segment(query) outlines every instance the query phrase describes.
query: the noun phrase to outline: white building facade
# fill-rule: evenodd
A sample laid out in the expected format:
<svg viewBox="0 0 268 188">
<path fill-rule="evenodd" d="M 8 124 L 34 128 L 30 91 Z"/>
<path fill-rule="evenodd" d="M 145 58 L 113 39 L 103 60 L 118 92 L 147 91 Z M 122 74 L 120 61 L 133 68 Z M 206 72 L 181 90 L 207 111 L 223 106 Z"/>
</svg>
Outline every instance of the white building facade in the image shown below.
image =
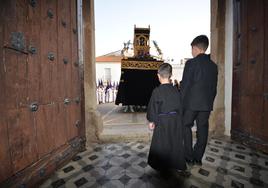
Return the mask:
<svg viewBox="0 0 268 188">
<path fill-rule="evenodd" d="M 121 51 L 116 51 L 102 56 L 96 57 L 96 80 L 97 82 L 102 81 L 104 85 L 105 84 L 108 82 L 113 84 L 114 83 L 119 83 L 121 74 L 121 61 L 122 57 L 121 55 Z"/>
<path fill-rule="evenodd" d="M 172 62 L 169 63 L 172 65 L 173 73 L 171 78 L 174 82 L 175 78 L 179 83 L 182 79 L 183 71 L 184 71 L 184 67 L 186 62 L 189 58 L 183 58 L 185 59 L 181 59 L 180 62 L 176 63 Z"/>
</svg>

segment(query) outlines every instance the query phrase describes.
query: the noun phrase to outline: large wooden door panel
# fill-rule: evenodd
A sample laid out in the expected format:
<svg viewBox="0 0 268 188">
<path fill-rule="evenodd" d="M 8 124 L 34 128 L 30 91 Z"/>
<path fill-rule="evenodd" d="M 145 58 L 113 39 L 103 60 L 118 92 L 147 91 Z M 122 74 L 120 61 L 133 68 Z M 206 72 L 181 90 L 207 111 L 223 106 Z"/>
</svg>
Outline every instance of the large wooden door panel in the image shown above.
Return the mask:
<svg viewBox="0 0 268 188">
<path fill-rule="evenodd" d="M 268 47 L 267 43 L 268 27 L 268 20 L 267 16 L 268 12 L 267 1 L 263 0 L 249 1 L 251 0 L 245 0 L 243 1 L 234 1 L 235 4 L 234 9 L 234 25 L 235 31 L 234 35 L 235 39 L 234 59 L 233 68 L 233 81 L 232 126 L 231 135 L 233 139 L 240 141 L 244 143 L 268 152 L 268 128 L 267 117 L 268 115 L 267 104 L 268 96 L 266 100 L 265 94 L 267 90 L 268 61 L 267 60 Z"/>
<path fill-rule="evenodd" d="M 84 106 L 81 96 L 82 77 L 83 71 L 80 69 L 78 59 L 78 46 L 77 27 L 76 0 L 42 0 L 38 1 L 18 0 L 0 0 L 0 44 L 1 48 L 0 57 L 0 83 L 1 87 L 0 98 L 0 161 L 1 165 L 0 170 L 0 187 L 36 186 L 36 184 L 45 178 L 57 168 L 68 160 L 82 148 L 85 146 L 85 131 L 82 117 L 84 117 L 81 107 Z"/>
</svg>

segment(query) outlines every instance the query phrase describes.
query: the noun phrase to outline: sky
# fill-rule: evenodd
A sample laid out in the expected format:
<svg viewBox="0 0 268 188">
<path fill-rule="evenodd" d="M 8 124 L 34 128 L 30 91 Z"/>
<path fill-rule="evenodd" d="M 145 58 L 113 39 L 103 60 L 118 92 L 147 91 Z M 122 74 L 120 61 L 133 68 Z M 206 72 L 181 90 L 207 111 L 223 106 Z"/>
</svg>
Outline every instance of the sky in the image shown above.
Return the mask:
<svg viewBox="0 0 268 188">
<path fill-rule="evenodd" d="M 134 31 L 134 24 L 137 27 L 148 27 L 150 24 L 151 31 L 150 40 L 156 40 L 163 53 L 164 59 L 172 59 L 176 62 L 183 58 L 187 58 L 191 57 L 191 48 L 190 44 L 195 36 L 204 34 L 210 37 L 210 0 L 95 0 L 95 29 L 96 51 L 96 56 L 102 55 L 119 50 L 123 49 L 123 43 L 129 40 L 133 43 Z M 151 49 L 154 48 L 151 42 Z"/>
</svg>

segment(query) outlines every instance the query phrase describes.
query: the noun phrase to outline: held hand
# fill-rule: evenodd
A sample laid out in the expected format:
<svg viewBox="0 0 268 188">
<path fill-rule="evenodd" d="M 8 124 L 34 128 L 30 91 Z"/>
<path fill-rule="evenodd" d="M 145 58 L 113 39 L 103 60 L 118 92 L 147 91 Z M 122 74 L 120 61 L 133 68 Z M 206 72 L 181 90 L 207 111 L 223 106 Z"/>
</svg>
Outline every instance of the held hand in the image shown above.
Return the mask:
<svg viewBox="0 0 268 188">
<path fill-rule="evenodd" d="M 155 126 L 156 125 L 152 122 L 149 122 L 148 128 L 150 129 L 148 130 L 154 130 Z"/>
</svg>

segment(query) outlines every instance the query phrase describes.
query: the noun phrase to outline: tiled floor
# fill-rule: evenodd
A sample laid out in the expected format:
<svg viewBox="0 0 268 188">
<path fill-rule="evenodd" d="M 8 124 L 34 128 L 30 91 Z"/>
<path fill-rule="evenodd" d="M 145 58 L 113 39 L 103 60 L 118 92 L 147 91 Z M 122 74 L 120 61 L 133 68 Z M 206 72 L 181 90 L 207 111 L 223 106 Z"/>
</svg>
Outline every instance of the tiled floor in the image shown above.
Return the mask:
<svg viewBox="0 0 268 188">
<path fill-rule="evenodd" d="M 172 187 L 188 187 L 192 188 L 201 187 L 221 188 L 222 187 L 246 188 L 257 187 L 268 187 L 268 155 L 250 149 L 246 147 L 231 141 L 227 138 L 223 139 L 218 139 L 212 138 L 207 146 L 205 155 L 203 159 L 203 167 L 194 167 L 191 169 L 192 177 L 185 179 L 175 174 L 159 174 L 147 165 L 147 157 L 149 146 L 148 144 L 139 142 L 132 142 L 112 144 L 106 144 L 94 145 L 92 150 L 88 150 L 79 154 L 68 164 L 51 176 L 41 187 L 84 187 L 82 188 L 96 187 L 119 188 L 123 187 L 138 188 L 152 188 L 157 187 L 161 188 Z"/>
</svg>

